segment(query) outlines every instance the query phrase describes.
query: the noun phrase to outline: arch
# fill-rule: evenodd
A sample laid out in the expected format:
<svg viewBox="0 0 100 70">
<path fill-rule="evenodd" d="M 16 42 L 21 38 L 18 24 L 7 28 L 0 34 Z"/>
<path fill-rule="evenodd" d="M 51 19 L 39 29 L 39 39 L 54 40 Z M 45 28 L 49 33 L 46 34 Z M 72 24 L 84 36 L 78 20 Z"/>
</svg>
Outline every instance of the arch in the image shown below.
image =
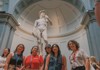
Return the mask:
<svg viewBox="0 0 100 70">
<path fill-rule="evenodd" d="M 34 3 L 35 3 L 43 0 L 21 0 L 16 4 L 13 14 L 15 18 L 18 18 L 23 11 L 28 7 Z M 84 5 L 82 1 L 80 0 L 61 0 L 67 2 L 71 4 L 77 8 L 80 12 L 85 12 L 85 10 L 86 10 Z"/>
</svg>

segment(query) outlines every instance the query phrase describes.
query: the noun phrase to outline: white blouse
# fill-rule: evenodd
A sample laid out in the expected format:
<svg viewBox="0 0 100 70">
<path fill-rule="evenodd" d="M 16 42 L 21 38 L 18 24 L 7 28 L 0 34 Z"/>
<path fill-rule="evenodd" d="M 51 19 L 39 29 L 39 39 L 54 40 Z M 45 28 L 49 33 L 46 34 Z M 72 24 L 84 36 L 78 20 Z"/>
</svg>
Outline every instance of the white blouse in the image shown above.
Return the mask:
<svg viewBox="0 0 100 70">
<path fill-rule="evenodd" d="M 0 64 L 5 64 L 6 60 L 7 59 L 1 56 L 0 57 Z M 0 70 L 4 70 L 4 68 L 2 67 L 0 67 Z"/>
<path fill-rule="evenodd" d="M 75 53 L 72 53 L 69 58 L 70 60 L 70 61 L 72 68 L 75 68 L 80 66 L 84 66 L 84 62 L 86 58 L 90 58 L 89 57 L 83 50 L 79 50 Z"/>
</svg>

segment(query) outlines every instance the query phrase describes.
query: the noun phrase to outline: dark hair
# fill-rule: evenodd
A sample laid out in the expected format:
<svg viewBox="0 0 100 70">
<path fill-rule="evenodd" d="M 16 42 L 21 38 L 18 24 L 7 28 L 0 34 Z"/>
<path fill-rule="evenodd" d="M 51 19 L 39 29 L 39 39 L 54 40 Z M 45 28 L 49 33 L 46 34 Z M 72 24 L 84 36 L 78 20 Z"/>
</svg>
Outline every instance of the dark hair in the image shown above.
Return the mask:
<svg viewBox="0 0 100 70">
<path fill-rule="evenodd" d="M 6 48 L 3 50 L 7 49 L 8 50 L 8 54 L 5 56 L 7 57 L 10 52 L 10 49 L 8 48 Z M 2 57 L 4 57 L 4 53 L 3 51 Z"/>
<path fill-rule="evenodd" d="M 38 52 L 39 49 L 38 46 L 34 45 L 36 46 L 33 46 L 31 50 L 31 55 L 32 53 L 33 48 L 35 48 L 36 47 Z"/>
<path fill-rule="evenodd" d="M 69 43 L 72 42 L 74 45 L 75 43 L 76 48 L 79 49 L 79 43 L 78 42 L 74 40 L 70 40 L 69 42 L 68 40 L 67 46 L 70 51 L 72 49 L 69 47 Z"/>
<path fill-rule="evenodd" d="M 18 44 L 14 52 L 15 54 L 16 52 L 18 47 L 21 45 L 23 46 L 23 51 L 21 53 L 21 56 L 23 56 L 23 52 L 24 52 L 25 48 L 24 44 Z"/>
<path fill-rule="evenodd" d="M 56 47 L 58 48 L 58 56 L 57 57 L 61 55 L 61 52 L 58 44 L 53 44 L 51 50 L 51 54 L 54 55 L 53 48 Z"/>
<path fill-rule="evenodd" d="M 45 47 L 45 51 L 47 55 L 48 53 L 46 50 L 46 48 L 50 48 L 50 50 L 52 46 L 50 45 L 52 44 L 47 44 Z"/>
</svg>

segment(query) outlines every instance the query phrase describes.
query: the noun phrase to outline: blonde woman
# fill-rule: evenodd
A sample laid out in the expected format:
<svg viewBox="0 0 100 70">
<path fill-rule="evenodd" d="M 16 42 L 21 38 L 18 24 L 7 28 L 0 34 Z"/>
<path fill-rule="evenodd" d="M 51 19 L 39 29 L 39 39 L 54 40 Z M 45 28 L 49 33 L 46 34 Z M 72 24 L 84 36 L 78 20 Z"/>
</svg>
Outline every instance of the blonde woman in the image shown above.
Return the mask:
<svg viewBox="0 0 100 70">
<path fill-rule="evenodd" d="M 90 58 L 90 62 L 94 69 L 96 70 L 100 70 L 100 67 L 97 63 L 95 56 L 91 56 Z"/>
</svg>

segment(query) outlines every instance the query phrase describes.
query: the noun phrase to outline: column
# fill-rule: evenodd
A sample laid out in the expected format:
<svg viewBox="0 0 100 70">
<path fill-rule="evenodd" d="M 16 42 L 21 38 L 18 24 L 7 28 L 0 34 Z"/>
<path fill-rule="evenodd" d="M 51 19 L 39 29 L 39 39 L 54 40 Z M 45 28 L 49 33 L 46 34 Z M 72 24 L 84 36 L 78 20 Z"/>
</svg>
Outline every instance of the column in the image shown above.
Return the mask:
<svg viewBox="0 0 100 70">
<path fill-rule="evenodd" d="M 3 13 L 0 13 L 0 55 L 2 53 L 4 48 L 8 47 L 9 49 L 11 47 L 12 41 L 14 34 L 15 31 L 17 26 L 19 26 L 18 22 L 17 22 L 11 14 L 5 13 L 1 12 Z"/>
</svg>

